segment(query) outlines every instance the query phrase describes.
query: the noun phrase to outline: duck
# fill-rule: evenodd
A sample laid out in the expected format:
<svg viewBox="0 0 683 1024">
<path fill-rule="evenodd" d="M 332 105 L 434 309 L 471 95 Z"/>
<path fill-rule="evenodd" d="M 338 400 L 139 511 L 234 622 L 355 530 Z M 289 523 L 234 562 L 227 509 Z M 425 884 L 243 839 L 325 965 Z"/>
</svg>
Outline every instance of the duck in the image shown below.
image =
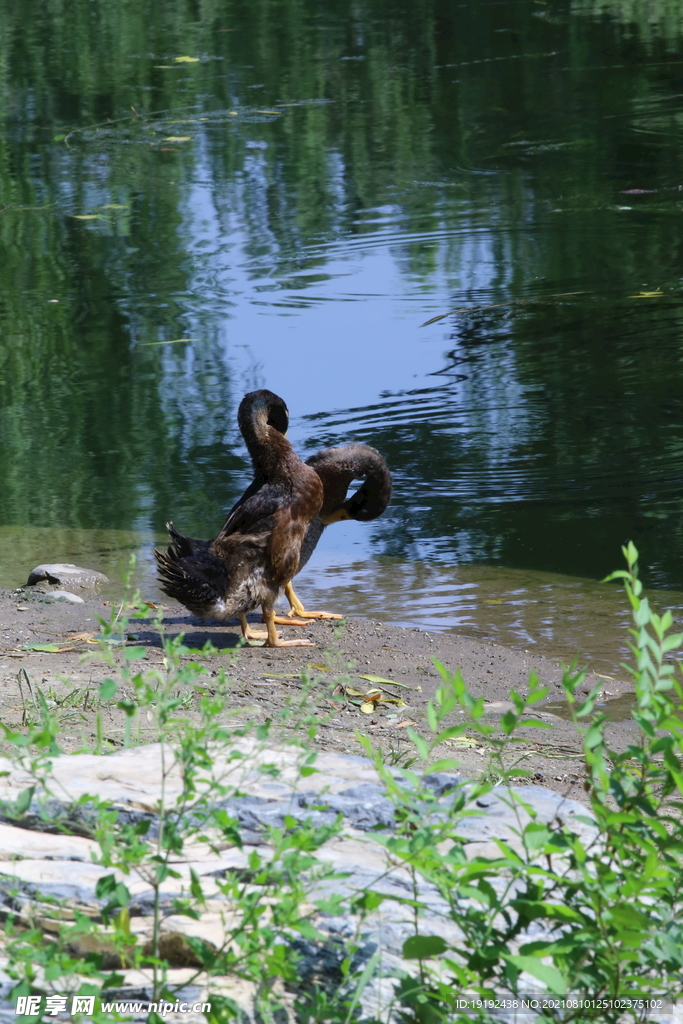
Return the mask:
<svg viewBox="0 0 683 1024">
<path fill-rule="evenodd" d="M 347 520 L 370 522 L 383 514 L 389 503 L 392 491 L 392 477 L 385 459 L 378 450 L 364 443 L 351 444 L 323 449 L 308 458 L 305 463 L 316 471 L 323 485 L 323 503 L 320 511 L 309 523 L 301 548 L 297 567 L 294 575 L 298 575 L 310 559 L 326 527 L 336 522 Z M 276 625 L 306 625 L 309 619 L 343 619 L 342 615 L 324 611 L 307 611 L 296 594 L 291 579 L 283 588 L 290 607 L 287 616 L 275 615 Z M 256 477 L 228 513 L 228 521 L 243 503 L 257 494 L 262 485 L 261 479 Z M 271 424 L 285 434 L 289 427 L 288 412 L 283 402 L 282 406 L 272 410 Z M 355 479 L 363 479 L 362 485 L 347 499 L 348 488 Z"/>
<path fill-rule="evenodd" d="M 318 473 L 299 458 L 285 436 L 288 422 L 288 411 L 283 399 L 265 388 L 244 395 L 238 410 L 238 424 L 252 460 L 255 481 L 231 511 L 219 534 L 212 541 L 197 541 L 179 534 L 171 523 L 166 524 L 172 541 L 165 552 L 155 551 L 162 590 L 199 617 L 223 620 L 238 617 L 245 640 L 264 639 L 266 647 L 315 646 L 311 641 L 303 639 L 282 640 L 275 627 L 274 603 L 297 571 L 302 547 L 309 524 L 319 514 L 323 504 L 323 484 Z M 254 631 L 247 622 L 246 613 L 261 605 L 266 632 Z"/>
<path fill-rule="evenodd" d="M 323 503 L 320 511 L 309 523 L 302 545 L 295 575 L 301 572 L 310 559 L 326 527 L 336 522 L 347 520 L 370 522 L 382 515 L 389 503 L 392 491 L 392 477 L 385 459 L 375 448 L 363 443 L 352 444 L 324 449 L 307 458 L 306 464 L 316 471 L 323 485 Z M 284 592 L 291 609 L 286 617 L 275 616 L 278 624 L 302 624 L 294 619 L 342 619 L 342 615 L 321 611 L 307 611 L 295 593 L 291 580 L 285 585 Z M 362 479 L 363 483 L 350 497 L 346 497 L 349 486 L 355 479 Z"/>
</svg>

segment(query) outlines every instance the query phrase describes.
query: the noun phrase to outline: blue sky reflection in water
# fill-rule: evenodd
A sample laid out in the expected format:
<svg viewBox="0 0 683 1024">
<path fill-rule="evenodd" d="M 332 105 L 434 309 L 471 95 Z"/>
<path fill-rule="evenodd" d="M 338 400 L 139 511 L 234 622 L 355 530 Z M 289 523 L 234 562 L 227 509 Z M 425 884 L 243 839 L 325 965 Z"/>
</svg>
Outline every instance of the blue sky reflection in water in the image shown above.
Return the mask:
<svg viewBox="0 0 683 1024">
<path fill-rule="evenodd" d="M 538 596 L 579 577 L 596 579 L 619 564 L 621 542 L 636 540 L 652 587 L 683 590 L 682 157 L 678 108 L 683 47 L 675 22 L 651 14 L 632 26 L 625 4 L 461 4 L 418 2 L 384 11 L 369 2 L 318 9 L 310 3 L 252 4 L 218 3 L 205 17 L 177 0 L 158 18 L 148 4 L 112 11 L 97 0 L 47 12 L 37 0 L 19 14 L 4 0 L 9 43 L 0 142 L 0 250 L 0 529 L 15 538 L 0 583 L 21 582 L 21 559 L 89 556 L 111 571 L 139 536 L 142 578 L 151 586 L 149 547 L 169 516 L 186 532 L 208 536 L 249 478 L 245 454 L 234 423 L 242 393 L 266 385 L 284 396 L 293 415 L 291 437 L 302 452 L 357 438 L 384 451 L 396 476 L 395 502 L 378 524 L 335 526 L 302 581 L 313 593 L 333 586 L 345 610 L 440 628 L 462 628 L 528 644 L 553 639 L 532 617 L 497 633 L 496 589 Z M 450 310 L 461 310 L 425 327 L 420 324 Z"/>
</svg>

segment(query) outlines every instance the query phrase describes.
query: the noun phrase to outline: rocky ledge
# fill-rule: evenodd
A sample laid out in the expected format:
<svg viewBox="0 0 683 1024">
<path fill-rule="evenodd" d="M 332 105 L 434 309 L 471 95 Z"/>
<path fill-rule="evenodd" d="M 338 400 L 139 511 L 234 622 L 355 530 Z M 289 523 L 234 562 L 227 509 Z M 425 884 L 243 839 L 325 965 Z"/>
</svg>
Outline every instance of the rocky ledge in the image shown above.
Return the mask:
<svg viewBox="0 0 683 1024">
<path fill-rule="evenodd" d="M 238 825 L 242 847 L 208 831 L 191 836 L 171 862 L 173 873 L 160 886 L 162 914 L 160 952 L 171 965 L 167 980 L 181 1001 L 193 1004 L 224 995 L 238 1003 L 243 1023 L 257 1021 L 254 986 L 234 978 L 205 976 L 194 939 L 216 950 L 226 942 L 235 911 L 221 883 L 230 876 L 243 877 L 253 868 L 255 851 L 264 863 L 272 856 L 272 829 L 340 825 L 313 854 L 320 867 L 335 869 L 335 877 L 312 882 L 307 903 L 318 936 L 293 933 L 289 940 L 299 955 L 299 981 L 340 979 L 345 941 L 355 936 L 360 920 L 352 912 L 322 913 L 313 909 L 314 901 L 333 894 L 346 905 L 366 889 L 390 897 L 364 917 L 351 968 L 357 973 L 375 957 L 376 964 L 360 999 L 363 1019 L 392 1022 L 395 987 L 406 968 L 402 945 L 414 932 L 413 908 L 402 900 L 414 893 L 409 871 L 387 849 L 381 840 L 395 828 L 394 806 L 370 760 L 331 752 L 318 753 L 314 771 L 301 772 L 302 754 L 298 748 L 266 749 L 254 739 L 239 737 L 200 774 L 197 787 L 203 805 L 223 808 Z M 113 871 L 99 862 L 102 848 L 92 837 L 96 800 L 119 811 L 119 824 L 141 825 L 150 843 L 158 833 L 160 801 L 173 808 L 183 796 L 183 767 L 168 747 L 152 744 L 101 756 L 77 753 L 53 758 L 51 775 L 39 783 L 27 769 L 5 759 L 0 764 L 0 902 L 2 915 L 52 934 L 79 914 L 98 922 L 106 901 L 97 883 Z M 496 787 L 471 803 L 472 814 L 459 820 L 458 833 L 464 838 L 466 855 L 498 856 L 497 837 L 518 844 L 517 833 L 533 813 L 543 823 L 566 823 L 588 840 L 592 833 L 584 806 L 540 785 Z M 119 979 L 108 998 L 144 1003 L 153 999 L 151 972 L 128 969 L 107 939 L 106 927 L 70 937 L 66 948 L 75 959 L 100 952 L 104 969 L 118 969 Z M 130 935 L 151 949 L 153 896 L 148 869 L 115 874 L 129 888 Z M 420 934 L 439 936 L 456 946 L 463 940 L 446 901 L 436 887 L 422 879 L 417 896 L 421 903 Z M 440 772 L 424 776 L 415 793 L 425 792 L 425 815 L 444 816 L 455 796 L 472 785 L 458 776 Z M 53 979 L 37 964 L 34 990 L 63 995 L 79 989 L 80 975 Z M 0 1018 L 15 1019 L 8 955 L 0 963 Z M 178 913 L 178 899 L 189 898 L 198 881 L 205 898 L 198 919 Z M 202 1013 L 167 1012 L 165 1020 L 204 1020 Z M 189 834 L 198 817 L 196 805 L 182 812 Z M 541 928 L 532 926 L 524 938 L 544 936 Z M 147 1009 L 130 1012 L 130 1019 L 147 1019 Z"/>
</svg>

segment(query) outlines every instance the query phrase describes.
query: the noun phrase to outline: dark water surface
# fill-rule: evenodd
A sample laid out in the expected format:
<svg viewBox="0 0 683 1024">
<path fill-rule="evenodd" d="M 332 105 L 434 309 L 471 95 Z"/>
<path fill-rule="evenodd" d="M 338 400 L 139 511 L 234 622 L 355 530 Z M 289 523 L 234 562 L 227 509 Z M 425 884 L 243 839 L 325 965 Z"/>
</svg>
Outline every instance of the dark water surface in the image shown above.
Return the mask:
<svg viewBox="0 0 683 1024">
<path fill-rule="evenodd" d="M 250 477 L 234 414 L 243 392 L 266 385 L 285 397 L 293 418 L 290 436 L 302 453 L 356 438 L 384 451 L 395 475 L 395 499 L 377 524 L 334 526 L 301 581 L 302 597 L 388 621 L 458 629 L 563 655 L 580 648 L 606 666 L 618 658 L 614 622 L 624 619 L 615 595 L 594 581 L 620 564 L 620 545 L 630 537 L 640 549 L 647 586 L 672 591 L 660 603 L 681 607 L 683 586 L 683 41 L 677 3 L 620 0 L 340 2 L 144 2 L 2 0 L 0 178 L 0 585 L 18 584 L 38 560 L 87 560 L 119 581 L 130 551 L 139 553 L 137 576 L 153 594 L 150 550 L 169 517 L 185 532 L 208 537 Z"/>
</svg>

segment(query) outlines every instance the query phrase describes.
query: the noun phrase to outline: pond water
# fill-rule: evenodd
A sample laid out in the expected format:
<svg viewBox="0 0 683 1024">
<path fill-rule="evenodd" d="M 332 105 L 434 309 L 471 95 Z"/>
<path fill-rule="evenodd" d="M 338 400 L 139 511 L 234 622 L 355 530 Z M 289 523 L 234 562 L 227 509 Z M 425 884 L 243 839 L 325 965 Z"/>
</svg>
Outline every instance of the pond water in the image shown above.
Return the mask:
<svg viewBox="0 0 683 1024">
<path fill-rule="evenodd" d="M 155 596 L 151 551 L 170 517 L 184 533 L 209 537 L 250 477 L 234 414 L 244 392 L 266 386 L 285 397 L 292 416 L 290 436 L 301 454 L 356 439 L 381 449 L 395 474 L 395 494 L 388 512 L 374 524 L 342 524 L 329 530 L 299 585 L 303 600 L 386 621 L 468 632 L 568 658 L 579 649 L 607 672 L 622 656 L 623 601 L 597 581 L 621 563 L 620 544 L 633 538 L 641 553 L 644 578 L 663 606 L 683 607 L 683 147 L 681 93 L 683 38 L 675 4 L 613 0 L 522 0 L 315 4 L 311 0 L 111 3 L 77 0 L 65 5 L 0 0 L 4 27 L 0 148 L 0 585 L 18 585 L 36 562 L 69 558 L 105 570 L 119 587 L 131 551 L 139 557 L 134 579 Z"/>
</svg>

